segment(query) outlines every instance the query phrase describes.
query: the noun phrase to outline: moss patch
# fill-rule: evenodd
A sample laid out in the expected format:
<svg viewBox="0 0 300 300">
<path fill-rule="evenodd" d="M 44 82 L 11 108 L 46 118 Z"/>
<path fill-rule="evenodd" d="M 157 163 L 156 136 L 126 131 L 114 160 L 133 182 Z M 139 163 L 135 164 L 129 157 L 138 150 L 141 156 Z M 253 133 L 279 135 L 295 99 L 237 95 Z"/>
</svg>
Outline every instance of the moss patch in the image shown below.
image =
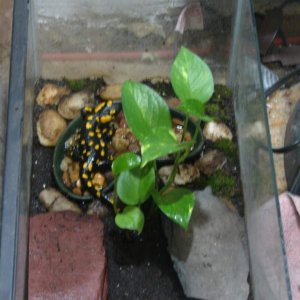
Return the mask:
<svg viewBox="0 0 300 300">
<path fill-rule="evenodd" d="M 68 79 L 64 79 L 64 81 L 71 90 L 71 91 L 76 92 L 81 90 L 85 88 L 86 88 L 89 83 L 89 80 L 87 79 L 76 79 L 72 80 Z"/>
<path fill-rule="evenodd" d="M 232 119 L 231 107 L 232 105 L 232 92 L 226 86 L 222 85 L 215 85 L 214 90 L 214 92 L 210 100 L 206 105 L 205 111 L 207 115 L 213 117 L 214 121 L 218 122 L 222 122 L 226 123 Z"/>
<path fill-rule="evenodd" d="M 82 79 L 68 79 L 64 78 L 63 80 L 64 84 L 65 84 L 69 87 L 72 92 L 78 92 L 87 89 L 91 91 L 96 92 L 96 89 L 106 85 L 106 84 L 103 79 L 104 78 L 90 79 L 86 78 Z"/>
<path fill-rule="evenodd" d="M 232 176 L 231 176 L 220 170 L 217 170 L 213 175 L 208 178 L 208 182 L 212 189 L 213 194 L 219 197 L 223 197 L 228 198 L 232 197 L 235 194 L 236 190 L 236 179 Z"/>
<path fill-rule="evenodd" d="M 226 155 L 228 157 L 234 160 L 234 161 L 238 160 L 238 149 L 237 145 L 230 140 L 228 139 L 220 139 L 213 143 L 213 148 L 223 151 Z"/>
</svg>

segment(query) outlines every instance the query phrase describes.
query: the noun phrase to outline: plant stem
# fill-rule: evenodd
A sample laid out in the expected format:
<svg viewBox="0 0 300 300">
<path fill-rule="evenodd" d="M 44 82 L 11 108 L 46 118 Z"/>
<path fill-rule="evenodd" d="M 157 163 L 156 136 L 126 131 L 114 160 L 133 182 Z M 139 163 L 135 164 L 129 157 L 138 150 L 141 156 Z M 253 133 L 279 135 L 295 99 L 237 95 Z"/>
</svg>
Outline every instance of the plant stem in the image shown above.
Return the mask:
<svg viewBox="0 0 300 300">
<path fill-rule="evenodd" d="M 117 214 L 118 213 L 117 202 L 118 197 L 117 192 L 117 175 L 115 175 L 114 178 L 114 185 L 113 200 L 113 209 L 115 214 Z"/>
<path fill-rule="evenodd" d="M 190 152 L 190 148 L 188 148 L 182 153 L 177 153 L 174 163 L 172 171 L 169 177 L 165 186 L 161 189 L 160 194 L 162 194 L 171 186 L 174 181 L 175 177 L 176 176 L 179 164 L 185 160 L 189 154 Z M 189 118 L 189 115 L 186 115 L 186 117 L 184 121 L 183 133 L 182 134 L 181 142 L 183 142 L 185 136 L 187 131 L 187 127 Z M 199 132 L 200 122 L 199 120 L 196 124 L 196 128 L 192 141 L 193 141 L 192 145 L 194 145 Z"/>
<path fill-rule="evenodd" d="M 197 120 L 196 123 L 196 127 L 192 140 L 192 145 L 195 145 L 196 140 L 198 135 L 200 131 L 200 126 L 201 120 Z M 183 162 L 186 159 L 190 152 L 190 149 L 186 149 L 185 151 L 180 158 L 179 163 L 179 164 Z"/>
<path fill-rule="evenodd" d="M 184 141 L 187 130 L 188 122 L 189 118 L 187 114 L 184 121 L 184 123 L 183 130 L 181 138 L 181 142 L 182 142 Z"/>
<path fill-rule="evenodd" d="M 172 171 L 165 186 L 160 190 L 160 194 L 163 194 L 171 185 L 174 181 L 177 171 L 179 165 L 180 153 L 177 153 L 174 163 Z"/>
</svg>

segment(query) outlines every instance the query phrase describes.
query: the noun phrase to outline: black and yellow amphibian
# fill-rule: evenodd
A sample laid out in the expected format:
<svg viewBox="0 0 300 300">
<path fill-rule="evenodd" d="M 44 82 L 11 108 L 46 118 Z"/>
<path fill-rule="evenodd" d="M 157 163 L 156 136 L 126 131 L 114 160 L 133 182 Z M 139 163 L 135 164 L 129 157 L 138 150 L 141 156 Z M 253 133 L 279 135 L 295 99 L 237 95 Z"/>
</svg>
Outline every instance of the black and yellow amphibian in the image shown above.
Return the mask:
<svg viewBox="0 0 300 300">
<path fill-rule="evenodd" d="M 71 157 L 74 161 L 79 161 L 81 169 L 80 176 L 83 187 L 91 193 L 95 197 L 100 198 L 103 186 L 95 183 L 95 174 L 102 172 L 109 168 L 113 159 L 113 155 L 109 149 L 109 144 L 114 133 L 114 127 L 112 122 L 120 109 L 120 103 L 116 103 L 111 101 L 102 102 L 95 107 L 86 106 L 82 111 L 82 116 L 84 121 L 81 127 L 76 132 L 73 145 L 67 149 L 67 155 Z"/>
</svg>

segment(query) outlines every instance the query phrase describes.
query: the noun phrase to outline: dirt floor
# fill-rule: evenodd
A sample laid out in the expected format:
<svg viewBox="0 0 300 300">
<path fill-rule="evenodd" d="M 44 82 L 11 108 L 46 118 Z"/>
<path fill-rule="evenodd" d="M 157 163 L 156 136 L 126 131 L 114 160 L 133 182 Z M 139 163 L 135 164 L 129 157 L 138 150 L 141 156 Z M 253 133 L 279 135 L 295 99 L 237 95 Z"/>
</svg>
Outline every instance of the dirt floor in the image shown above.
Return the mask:
<svg viewBox="0 0 300 300">
<path fill-rule="evenodd" d="M 111 211 L 104 220 L 105 228 L 105 245 L 107 254 L 108 264 L 109 295 L 110 299 L 119 300 L 127 299 L 180 300 L 187 299 L 184 295 L 181 285 L 173 268 L 173 264 L 167 251 L 167 245 L 161 225 L 160 215 L 156 214 L 153 218 L 146 223 L 143 233 L 139 236 L 129 234 L 127 235 L 117 229 L 114 223 L 114 216 Z M 35 133 L 33 143 L 32 192 L 30 207 L 31 215 L 42 213 L 46 211 L 38 201 L 38 195 L 45 187 L 56 186 L 52 173 L 52 160 L 54 149 L 41 146 L 38 141 L 37 135 Z"/>
<path fill-rule="evenodd" d="M 163 232 L 161 221 L 161 216 L 158 212 L 151 218 L 145 222 L 145 226 L 142 234 L 138 236 L 131 233 L 122 231 L 115 226 L 113 210 L 109 210 L 108 215 L 104 218 L 105 230 L 105 245 L 107 254 L 108 264 L 109 297 L 114 300 L 123 299 L 142 299 L 181 300 L 188 299 L 184 294 L 169 254 L 167 250 L 167 242 Z M 45 147 L 40 144 L 38 138 L 35 125 L 43 108 L 35 104 L 34 106 L 33 133 L 31 191 L 30 214 L 34 215 L 46 212 L 46 209 L 42 206 L 38 200 L 38 196 L 41 191 L 48 187 L 57 187 L 53 174 L 52 165 L 54 151 L 54 147 Z M 223 101 L 222 111 L 218 117 L 225 118 L 230 129 L 235 133 L 235 128 L 233 106 L 228 104 L 228 99 L 226 97 L 226 106 Z M 233 160 L 226 167 L 236 179 L 238 188 L 240 189 L 239 166 L 237 160 Z M 157 84 L 151 87 L 170 97 L 175 95 L 171 89 L 169 85 L 161 84 Z M 232 198 L 235 209 L 237 209 L 242 216 L 243 213 L 243 205 L 240 191 Z M 199 189 L 201 183 L 197 183 L 191 187 L 195 189 Z M 212 144 L 208 143 L 205 146 L 206 149 L 214 148 Z M 83 202 L 80 207 L 84 210 L 87 206 Z M 37 93 L 42 84 L 37 84 Z M 234 134 L 234 142 L 238 138 Z M 148 85 L 152 84 L 148 81 L 146 81 Z"/>
</svg>

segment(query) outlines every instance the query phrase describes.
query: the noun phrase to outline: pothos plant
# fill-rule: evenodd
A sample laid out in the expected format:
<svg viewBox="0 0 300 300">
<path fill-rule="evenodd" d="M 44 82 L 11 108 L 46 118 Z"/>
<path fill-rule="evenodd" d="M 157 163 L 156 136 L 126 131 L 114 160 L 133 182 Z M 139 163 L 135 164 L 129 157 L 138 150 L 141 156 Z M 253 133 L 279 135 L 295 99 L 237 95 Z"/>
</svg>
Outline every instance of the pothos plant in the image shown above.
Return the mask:
<svg viewBox="0 0 300 300">
<path fill-rule="evenodd" d="M 172 127 L 170 111 L 164 99 L 152 89 L 140 83 L 132 81 L 125 81 L 122 86 L 122 105 L 124 114 L 129 127 L 141 144 L 141 155 L 128 152 L 116 158 L 112 165 L 112 169 L 115 177 L 115 199 L 119 199 L 123 203 L 121 211 L 117 206 L 115 200 L 115 222 L 119 228 L 142 232 L 145 220 L 141 205 L 146 201 L 152 201 L 169 218 L 185 229 L 187 229 L 195 202 L 195 196 L 193 192 L 186 188 L 173 187 L 173 183 L 178 167 L 187 157 L 191 148 L 195 142 L 200 129 L 200 123 L 210 121 L 210 117 L 205 114 L 205 104 L 212 96 L 214 89 L 213 77 L 210 68 L 201 58 L 185 48 L 181 48 L 172 65 L 170 77 L 172 86 L 177 96 L 180 100 L 180 104 L 177 108 L 186 114 L 183 127 L 182 139 L 178 142 Z M 166 184 L 161 188 L 157 172 L 156 159 L 172 153 L 176 154 L 172 171 Z M 196 119 L 196 131 L 190 141 L 184 141 L 190 115 Z"/>
</svg>

